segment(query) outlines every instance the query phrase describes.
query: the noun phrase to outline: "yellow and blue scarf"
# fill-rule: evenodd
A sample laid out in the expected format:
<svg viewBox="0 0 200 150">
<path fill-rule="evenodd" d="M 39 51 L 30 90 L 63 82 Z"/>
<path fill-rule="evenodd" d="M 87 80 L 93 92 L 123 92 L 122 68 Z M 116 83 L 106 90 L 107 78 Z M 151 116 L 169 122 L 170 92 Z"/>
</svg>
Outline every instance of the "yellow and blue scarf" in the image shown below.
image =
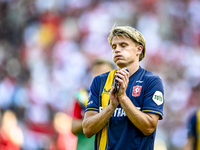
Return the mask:
<svg viewBox="0 0 200 150">
<path fill-rule="evenodd" d="M 115 74 L 117 70 L 114 70 L 110 71 L 104 86 L 101 92 L 100 105 L 104 108 L 108 106 L 110 97 L 110 90 L 112 86 L 113 81 L 115 76 Z M 107 134 L 109 122 L 105 125 L 105 126 L 97 135 L 97 149 L 100 150 L 106 150 L 108 147 L 108 136 Z"/>
</svg>

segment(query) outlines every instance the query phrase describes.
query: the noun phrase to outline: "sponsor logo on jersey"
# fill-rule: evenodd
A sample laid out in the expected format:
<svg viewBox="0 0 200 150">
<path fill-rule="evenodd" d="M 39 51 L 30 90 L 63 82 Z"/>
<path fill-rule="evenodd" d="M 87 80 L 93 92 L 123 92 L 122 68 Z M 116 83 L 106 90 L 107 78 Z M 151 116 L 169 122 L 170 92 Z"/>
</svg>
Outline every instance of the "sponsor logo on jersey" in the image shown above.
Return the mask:
<svg viewBox="0 0 200 150">
<path fill-rule="evenodd" d="M 113 117 L 123 117 L 127 116 L 125 112 L 122 108 L 116 108 L 112 116 Z"/>
<path fill-rule="evenodd" d="M 162 92 L 158 91 L 156 91 L 153 96 L 152 98 L 155 103 L 159 106 L 159 105 L 163 104 L 163 96 Z"/>
<path fill-rule="evenodd" d="M 125 112 L 122 108 L 116 108 L 113 114 L 112 117 L 124 117 L 127 116 Z M 99 107 L 99 114 L 104 109 L 104 107 Z M 138 110 L 141 110 L 141 107 L 136 107 Z M 105 108 L 106 108 L 106 107 Z"/>
<path fill-rule="evenodd" d="M 141 91 L 142 87 L 142 86 L 137 85 L 133 87 L 133 89 L 132 96 L 136 97 L 140 96 Z"/>
<path fill-rule="evenodd" d="M 126 111 L 125 113 L 124 109 L 120 108 L 116 108 L 112 116 L 113 117 L 125 117 L 126 115 Z M 104 107 L 99 107 L 99 112 L 101 112 L 104 108 Z M 141 107 L 137 107 L 138 110 L 141 110 Z M 107 107 L 105 107 L 105 108 L 106 108 Z"/>
<path fill-rule="evenodd" d="M 113 117 L 123 117 L 127 116 L 125 112 L 122 108 L 116 108 L 112 116 Z M 104 107 L 99 107 L 99 112 L 101 112 L 104 108 Z M 107 107 L 105 107 L 105 108 L 106 108 Z"/>
<path fill-rule="evenodd" d="M 103 94 L 110 94 L 110 90 L 112 89 L 106 90 L 104 87 L 102 95 Z"/>
</svg>

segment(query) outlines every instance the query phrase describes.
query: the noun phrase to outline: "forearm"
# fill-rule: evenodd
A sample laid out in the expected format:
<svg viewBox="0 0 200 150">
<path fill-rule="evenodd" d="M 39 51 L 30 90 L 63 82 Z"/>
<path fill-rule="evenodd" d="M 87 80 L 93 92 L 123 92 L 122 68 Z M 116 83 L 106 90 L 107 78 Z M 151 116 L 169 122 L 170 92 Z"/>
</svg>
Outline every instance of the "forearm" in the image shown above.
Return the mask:
<svg viewBox="0 0 200 150">
<path fill-rule="evenodd" d="M 94 112 L 86 112 L 83 122 L 82 127 L 83 125 L 83 131 L 86 136 L 90 138 L 91 137 L 95 134 L 99 132 L 107 123 L 112 115 L 115 109 L 113 108 L 112 108 L 109 104 L 106 108 L 99 113 L 94 114 Z"/>
<path fill-rule="evenodd" d="M 83 119 L 73 119 L 72 122 L 72 132 L 75 136 L 76 135 L 83 131 L 82 124 Z"/>
<path fill-rule="evenodd" d="M 157 123 L 157 121 L 156 121 L 149 115 L 145 113 L 144 113 L 136 108 L 135 106 L 127 96 L 123 97 L 120 101 L 120 103 L 122 107 L 126 113 L 126 114 L 132 123 L 142 132 L 143 132 L 143 134 L 147 136 L 148 135 L 152 134 L 154 131 L 156 127 Z"/>
</svg>

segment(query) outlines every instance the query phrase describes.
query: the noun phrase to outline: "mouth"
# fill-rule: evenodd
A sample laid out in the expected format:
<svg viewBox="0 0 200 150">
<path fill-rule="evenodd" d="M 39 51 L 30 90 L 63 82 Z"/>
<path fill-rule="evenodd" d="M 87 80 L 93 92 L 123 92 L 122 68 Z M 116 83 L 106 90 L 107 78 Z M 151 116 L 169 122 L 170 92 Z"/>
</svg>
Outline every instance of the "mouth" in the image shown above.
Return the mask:
<svg viewBox="0 0 200 150">
<path fill-rule="evenodd" d="M 117 55 L 113 58 L 117 59 L 123 57 L 121 55 Z"/>
</svg>

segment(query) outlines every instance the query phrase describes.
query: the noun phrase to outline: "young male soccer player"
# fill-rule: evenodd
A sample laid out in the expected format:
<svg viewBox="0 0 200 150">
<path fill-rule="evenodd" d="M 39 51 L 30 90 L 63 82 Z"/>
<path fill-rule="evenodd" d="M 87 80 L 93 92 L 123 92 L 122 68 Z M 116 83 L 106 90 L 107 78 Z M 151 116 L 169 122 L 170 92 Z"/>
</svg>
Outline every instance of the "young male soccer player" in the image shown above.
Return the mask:
<svg viewBox="0 0 200 150">
<path fill-rule="evenodd" d="M 112 28 L 108 37 L 108 41 L 112 48 L 112 56 L 114 63 L 118 66 L 118 70 L 113 70 L 108 73 L 102 74 L 94 78 L 90 90 L 90 94 L 83 122 L 83 132 L 89 138 L 96 134 L 95 143 L 95 150 L 153 150 L 157 124 L 159 119 L 163 118 L 164 90 L 162 80 L 156 75 L 142 68 L 138 63 L 145 57 L 146 45 L 145 39 L 141 33 L 135 29 L 129 26 L 116 26 Z M 113 82 L 115 76 L 117 76 L 116 80 L 120 83 L 119 91 L 113 94 L 114 89 Z M 126 71 L 122 68 L 127 68 L 129 72 Z"/>
</svg>

